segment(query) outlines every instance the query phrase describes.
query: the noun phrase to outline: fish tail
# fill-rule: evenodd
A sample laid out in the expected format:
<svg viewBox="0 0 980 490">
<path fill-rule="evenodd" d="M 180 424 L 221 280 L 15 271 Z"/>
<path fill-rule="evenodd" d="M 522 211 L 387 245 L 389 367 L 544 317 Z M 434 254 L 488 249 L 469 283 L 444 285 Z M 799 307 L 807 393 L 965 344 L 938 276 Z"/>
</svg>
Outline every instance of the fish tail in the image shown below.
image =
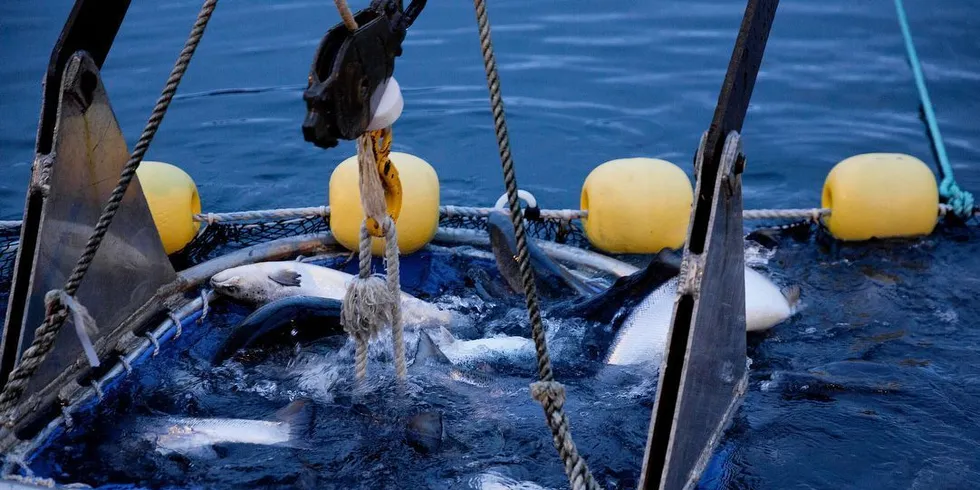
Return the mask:
<svg viewBox="0 0 980 490">
<path fill-rule="evenodd" d="M 275 413 L 275 420 L 283 423 L 289 427 L 289 440 L 281 445 L 298 448 L 309 448 L 309 437 L 313 430 L 315 419 L 315 405 L 310 399 L 298 399 Z"/>
<path fill-rule="evenodd" d="M 801 288 L 797 285 L 793 285 L 784 289 L 782 292 L 792 310 L 798 306 L 800 300 L 801 294 Z"/>
</svg>

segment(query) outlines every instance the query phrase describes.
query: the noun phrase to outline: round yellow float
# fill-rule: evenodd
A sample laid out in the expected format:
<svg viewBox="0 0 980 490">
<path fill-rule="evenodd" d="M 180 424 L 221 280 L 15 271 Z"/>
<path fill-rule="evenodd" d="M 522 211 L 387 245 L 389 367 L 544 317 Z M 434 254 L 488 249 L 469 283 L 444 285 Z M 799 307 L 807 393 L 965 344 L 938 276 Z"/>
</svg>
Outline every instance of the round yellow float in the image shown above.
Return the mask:
<svg viewBox="0 0 980 490">
<path fill-rule="evenodd" d="M 143 161 L 137 169 L 136 173 L 157 230 L 167 254 L 171 254 L 184 248 L 196 235 L 201 224 L 193 220 L 193 216 L 201 212 L 201 203 L 196 185 L 188 174 L 176 166 L 166 163 L 154 161 Z"/>
<path fill-rule="evenodd" d="M 609 253 L 656 253 L 665 248 L 677 249 L 682 247 L 687 234 L 693 200 L 693 189 L 689 178 L 679 167 L 668 161 L 649 158 L 629 158 L 609 161 L 594 169 L 585 180 L 581 194 L 581 209 L 588 211 L 588 217 L 583 220 L 585 232 L 592 246 Z"/>
<path fill-rule="evenodd" d="M 827 228 L 836 238 L 846 241 L 866 240 L 872 238 L 910 237 L 931 234 L 937 222 L 939 199 L 936 179 L 929 167 L 922 161 L 909 155 L 893 153 L 871 153 L 853 156 L 838 163 L 827 176 L 822 192 L 822 207 L 831 209 L 831 214 L 823 220 Z"/>
<path fill-rule="evenodd" d="M 417 251 L 431 241 L 437 231 L 439 219 L 439 183 L 437 174 L 432 166 L 420 158 L 407 153 L 391 152 L 389 158 L 397 171 L 402 187 L 402 205 L 397 221 L 398 244 L 401 253 L 408 254 Z M 337 241 L 346 248 L 353 251 L 358 250 L 360 229 L 364 216 L 361 204 L 357 158 L 356 154 L 341 162 L 333 172 L 329 184 L 330 226 Z M 374 238 L 372 244 L 372 253 L 376 256 L 383 255 L 384 239 Z"/>
</svg>

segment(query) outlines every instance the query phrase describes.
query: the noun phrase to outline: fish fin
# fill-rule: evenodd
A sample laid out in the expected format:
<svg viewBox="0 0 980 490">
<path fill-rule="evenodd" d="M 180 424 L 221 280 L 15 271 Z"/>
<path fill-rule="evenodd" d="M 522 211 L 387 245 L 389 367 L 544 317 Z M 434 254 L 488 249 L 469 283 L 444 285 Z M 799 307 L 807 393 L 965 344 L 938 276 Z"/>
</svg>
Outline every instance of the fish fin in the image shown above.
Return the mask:
<svg viewBox="0 0 980 490">
<path fill-rule="evenodd" d="M 565 266 L 556 262 L 552 261 L 554 266 L 568 285 L 581 295 L 587 297 L 592 297 L 602 292 L 602 289 L 593 284 L 587 282 L 579 277 Z"/>
<path fill-rule="evenodd" d="M 436 362 L 449 364 L 449 360 L 433 341 L 430 336 L 429 333 L 423 330 L 419 334 L 419 340 L 414 363 L 424 362 L 431 359 Z"/>
<path fill-rule="evenodd" d="M 523 293 L 523 286 L 518 261 L 517 242 L 509 214 L 500 210 L 493 210 L 487 216 L 490 239 L 490 243 L 497 265 L 498 270 L 513 292 Z M 598 294 L 599 290 L 574 275 L 566 268 L 555 261 L 529 238 L 525 241 L 530 262 L 538 281 L 540 292 L 553 289 L 560 290 L 562 283 L 583 296 L 589 297 Z"/>
<path fill-rule="evenodd" d="M 443 343 L 450 344 L 454 343 L 457 339 L 451 334 L 451 332 L 443 326 L 439 327 L 440 332 L 440 336 Z"/>
<path fill-rule="evenodd" d="M 234 355 L 239 351 L 259 343 L 267 345 L 276 343 L 284 339 L 292 342 L 318 339 L 343 332 L 339 320 L 342 301 L 334 299 L 311 296 L 288 296 L 263 305 L 249 315 L 232 330 L 211 357 L 211 365 L 218 365 Z M 290 335 L 294 325 L 297 332 L 296 336 Z"/>
<path fill-rule="evenodd" d="M 445 430 L 442 414 L 437 411 L 429 411 L 419 413 L 409 418 L 406 424 L 405 436 L 407 443 L 421 453 L 430 453 L 438 450 L 444 440 Z"/>
<path fill-rule="evenodd" d="M 297 287 L 301 286 L 301 274 L 292 270 L 283 269 L 272 273 L 268 275 L 269 279 L 281 285 L 289 287 Z"/>
<path fill-rule="evenodd" d="M 792 285 L 782 290 L 782 293 L 786 299 L 792 309 L 796 307 L 799 303 L 801 294 L 801 288 L 797 285 Z"/>
<path fill-rule="evenodd" d="M 637 303 L 667 282 L 679 274 L 681 259 L 679 255 L 668 249 L 664 249 L 654 257 L 646 267 L 628 276 L 620 277 L 606 290 L 592 297 L 566 307 L 562 314 L 566 316 L 580 317 L 589 321 L 597 321 L 603 323 L 612 323 L 619 311 L 631 308 Z"/>
<path fill-rule="evenodd" d="M 315 404 L 310 399 L 298 399 L 283 408 L 275 412 L 274 419 L 289 426 L 289 440 L 281 445 L 297 448 L 309 448 L 309 437 L 312 432 L 315 420 Z"/>
</svg>

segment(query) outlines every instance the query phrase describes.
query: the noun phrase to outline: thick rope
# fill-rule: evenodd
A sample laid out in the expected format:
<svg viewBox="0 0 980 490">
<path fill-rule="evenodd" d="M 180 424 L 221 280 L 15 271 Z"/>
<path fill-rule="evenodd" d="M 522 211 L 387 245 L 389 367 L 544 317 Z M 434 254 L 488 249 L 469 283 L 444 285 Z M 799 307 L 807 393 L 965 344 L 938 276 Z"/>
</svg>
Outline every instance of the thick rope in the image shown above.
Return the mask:
<svg viewBox="0 0 980 490">
<path fill-rule="evenodd" d="M 289 208 L 221 213 L 202 213 L 193 215 L 194 221 L 211 224 L 237 224 L 262 221 L 272 222 L 295 219 L 307 219 L 315 217 L 330 218 L 330 206 L 319 206 L 317 207 Z M 820 217 L 830 216 L 831 212 L 830 208 L 812 208 L 786 209 L 767 208 L 743 210 L 743 220 L 800 219 L 811 219 L 815 216 Z M 500 210 L 489 207 L 479 207 L 448 205 L 442 205 L 439 209 L 441 218 L 463 217 L 482 218 L 489 216 L 491 212 Z M 540 219 L 551 219 L 569 221 L 579 220 L 588 217 L 588 211 L 575 209 L 540 209 Z M 943 216 L 953 212 L 953 206 L 946 204 L 940 204 L 937 209 L 938 215 Z M 21 221 L 0 222 L 0 229 L 4 228 L 3 223 L 8 223 L 11 229 L 21 226 Z M 980 207 L 974 206 L 970 215 L 980 214 Z"/>
<path fill-rule="evenodd" d="M 822 217 L 830 214 L 830 208 L 814 208 L 810 209 L 770 209 L 748 210 L 743 211 L 743 219 L 750 220 L 792 219 L 808 219 L 815 221 Z"/>
<path fill-rule="evenodd" d="M 317 207 L 296 208 L 263 210 L 247 211 L 223 213 L 207 213 L 195 214 L 193 217 L 194 221 L 210 224 L 222 222 L 246 222 L 264 220 L 281 220 L 297 218 L 301 218 L 320 217 L 325 218 L 329 217 L 329 206 L 319 206 Z"/>
<path fill-rule="evenodd" d="M 157 131 L 176 92 L 178 86 L 201 39 L 218 0 L 205 0 L 195 23 L 145 127 L 131 154 L 83 252 L 63 289 L 66 294 L 73 296 L 87 272 L 114 217 L 134 175 Z M 45 359 L 67 317 L 66 308 L 58 308 L 49 312 L 41 326 L 37 328 L 32 344 L 23 354 L 21 362 L 11 373 L 0 397 L 0 413 L 4 414 L 7 426 L 13 422 L 8 415 L 22 395 L 28 381 Z"/>
<path fill-rule="evenodd" d="M 342 304 L 341 321 L 346 331 L 355 341 L 355 378 L 360 382 L 365 379 L 367 372 L 367 345 L 385 325 L 391 325 L 397 377 L 403 381 L 407 376 L 403 330 L 401 318 L 399 253 L 395 221 L 388 213 L 384 190 L 378 170 L 387 163 L 390 150 L 390 128 L 363 134 L 358 139 L 358 155 L 361 199 L 365 217 L 360 230 L 359 255 L 359 276 L 352 281 Z M 369 222 L 379 223 L 385 242 L 385 265 L 388 279 L 384 282 L 371 274 L 373 233 Z"/>
<path fill-rule="evenodd" d="M 913 74 L 928 128 L 929 135 L 936 152 L 942 178 L 939 188 L 940 194 L 952 208 L 953 213 L 962 219 L 966 219 L 973 214 L 974 204 L 974 199 L 971 193 L 961 190 L 955 180 L 952 167 L 949 161 L 937 121 L 932 103 L 926 87 L 924 75 L 913 43 L 910 29 L 902 0 L 895 0 L 895 4 L 908 58 Z"/>
<path fill-rule="evenodd" d="M 532 394 L 543 406 L 548 424 L 552 432 L 555 445 L 565 465 L 566 474 L 573 489 L 599 489 L 584 460 L 577 452 L 569 430 L 567 417 L 563 411 L 564 398 L 562 385 L 555 383 L 538 304 L 534 276 L 530 264 L 524 225 L 518 201 L 518 188 L 506 125 L 498 75 L 491 40 L 489 21 L 484 0 L 474 1 L 495 129 L 512 223 L 515 229 L 519 265 L 538 362 L 538 371 L 540 382 L 531 385 Z"/>
<path fill-rule="evenodd" d="M 367 367 L 367 347 L 369 342 L 375 338 L 384 325 L 393 324 L 391 304 L 395 302 L 391 296 L 391 292 L 386 283 L 376 276 L 371 274 L 372 246 L 372 237 L 368 231 L 366 219 L 362 222 L 360 233 L 359 258 L 359 275 L 351 281 L 344 298 L 341 310 L 341 322 L 345 331 L 356 342 L 355 361 L 355 377 L 359 382 L 365 380 Z"/>
<path fill-rule="evenodd" d="M 391 316 L 392 336 L 397 379 L 404 380 L 407 376 L 407 371 L 404 341 L 404 334 L 401 311 L 400 265 L 396 226 L 393 220 L 389 217 L 384 226 L 386 230 L 385 242 L 385 264 L 387 272 L 387 284 L 389 292 L 393 298 L 391 309 Z"/>
<path fill-rule="evenodd" d="M 358 27 L 351 10 L 347 4 L 346 0 L 335 0 L 335 4 L 342 19 L 346 27 L 351 31 L 355 31 Z"/>
</svg>

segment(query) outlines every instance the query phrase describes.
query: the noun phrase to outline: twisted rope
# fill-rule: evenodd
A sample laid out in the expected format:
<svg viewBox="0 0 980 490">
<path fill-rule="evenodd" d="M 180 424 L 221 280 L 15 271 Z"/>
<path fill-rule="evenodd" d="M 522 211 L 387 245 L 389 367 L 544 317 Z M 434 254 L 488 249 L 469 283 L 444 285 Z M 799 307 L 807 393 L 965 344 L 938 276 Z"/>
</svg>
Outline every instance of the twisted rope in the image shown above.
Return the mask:
<svg viewBox="0 0 980 490">
<path fill-rule="evenodd" d="M 367 372 L 367 345 L 385 325 L 391 325 L 397 377 L 402 382 L 407 377 L 402 320 L 401 322 L 399 253 L 395 220 L 389 215 L 379 172 L 387 163 L 390 150 L 390 128 L 361 135 L 358 139 L 358 155 L 361 199 L 365 217 L 360 228 L 359 257 L 359 275 L 352 282 L 345 295 L 341 312 L 341 321 L 345 331 L 356 341 L 355 362 L 355 377 L 359 383 L 365 379 Z M 380 226 L 385 242 L 385 265 L 387 277 L 385 283 L 371 274 L 373 231 L 375 223 Z"/>
<path fill-rule="evenodd" d="M 247 211 L 223 213 L 200 213 L 193 216 L 194 221 L 206 223 L 210 225 L 221 222 L 244 222 L 264 220 L 273 220 L 273 221 L 297 218 L 321 217 L 325 218 L 329 217 L 330 211 L 328 206 L 280 209 Z"/>
<path fill-rule="evenodd" d="M 813 208 L 809 209 L 770 209 L 748 210 L 743 211 L 743 219 L 750 220 L 790 219 L 808 219 L 812 221 L 817 221 L 821 217 L 829 215 L 831 211 L 829 208 Z"/>
<path fill-rule="evenodd" d="M 342 19 L 346 27 L 352 32 L 359 28 L 350 9 L 345 0 L 335 0 L 335 4 Z"/>
<path fill-rule="evenodd" d="M 314 217 L 330 218 L 330 206 L 318 206 L 316 207 L 288 208 L 220 213 L 200 213 L 193 216 L 194 221 L 212 224 L 235 224 L 262 221 L 275 222 L 294 219 L 306 219 Z M 743 220 L 800 219 L 814 219 L 831 215 L 831 208 L 810 208 L 788 209 L 765 208 L 743 210 Z M 444 205 L 439 208 L 441 218 L 485 218 L 496 209 L 490 207 L 480 207 Z M 540 219 L 547 219 L 569 221 L 579 220 L 588 217 L 588 211 L 576 209 L 541 209 Z M 940 217 L 956 211 L 953 205 L 944 203 L 939 205 L 937 210 Z M 0 230 L 7 228 L 16 228 L 21 225 L 21 221 L 0 221 Z M 974 205 L 969 214 L 974 215 L 980 212 L 980 207 Z"/>
<path fill-rule="evenodd" d="M 519 265 L 538 363 L 538 372 L 540 381 L 531 385 L 532 396 L 543 405 L 548 425 L 552 432 L 555 445 L 565 465 L 566 474 L 573 489 L 599 489 L 584 460 L 577 452 L 569 430 L 567 416 L 563 413 L 564 391 L 560 384 L 555 382 L 538 304 L 533 272 L 530 266 L 524 225 L 518 202 L 518 187 L 510 149 L 498 74 L 494 57 L 485 0 L 474 0 L 480 39 L 497 141 L 501 159 L 508 204 L 516 237 Z"/>
<path fill-rule="evenodd" d="M 385 258 L 385 264 L 387 271 L 387 284 L 389 292 L 393 299 L 391 306 L 391 320 L 393 347 L 395 359 L 396 375 L 401 380 L 406 379 L 407 374 L 401 306 L 400 268 L 396 226 L 393 220 L 389 217 L 384 227 L 386 231 Z"/>
<path fill-rule="evenodd" d="M 134 175 L 157 131 L 176 92 L 178 86 L 201 39 L 218 0 L 205 0 L 197 19 L 142 133 L 128 161 L 121 172 L 119 180 L 108 201 L 80 258 L 63 288 L 67 295 L 73 296 L 89 268 L 104 238 Z M 44 323 L 37 328 L 32 345 L 24 352 L 20 364 L 12 371 L 0 397 L 0 411 L 4 414 L 8 427 L 12 422 L 9 413 L 21 397 L 28 381 L 45 359 L 67 317 L 67 311 L 63 306 L 47 313 Z"/>
<path fill-rule="evenodd" d="M 942 176 L 942 180 L 939 187 L 940 195 L 946 199 L 954 214 L 963 219 L 967 219 L 973 214 L 974 204 L 974 199 L 971 193 L 961 190 L 955 180 L 952 167 L 949 161 L 937 121 L 932 103 L 926 87 L 924 75 L 913 43 L 910 29 L 902 0 L 895 0 L 898 19 L 903 36 L 909 63 L 912 70 L 932 144 L 936 154 Z"/>
</svg>

